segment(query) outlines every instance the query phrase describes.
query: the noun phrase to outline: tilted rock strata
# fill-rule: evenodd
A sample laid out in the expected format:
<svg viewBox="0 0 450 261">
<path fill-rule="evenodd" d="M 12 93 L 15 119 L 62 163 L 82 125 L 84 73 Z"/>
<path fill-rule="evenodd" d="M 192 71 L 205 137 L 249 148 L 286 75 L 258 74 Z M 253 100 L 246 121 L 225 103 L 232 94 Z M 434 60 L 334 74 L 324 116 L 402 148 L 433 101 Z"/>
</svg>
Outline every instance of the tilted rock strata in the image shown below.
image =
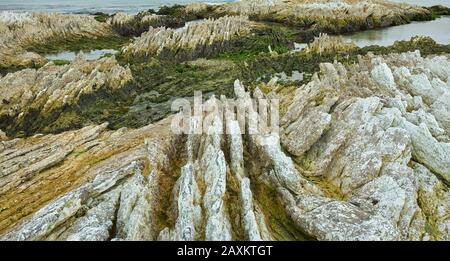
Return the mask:
<svg viewBox="0 0 450 261">
<path fill-rule="evenodd" d="M 352 42 L 347 43 L 342 40 L 342 38 L 335 36 L 330 36 L 326 34 L 320 34 L 319 36 L 314 38 L 312 42 L 308 44 L 304 51 L 306 54 L 317 55 L 321 55 L 327 53 L 327 54 L 332 53 L 348 53 L 357 48 L 357 46 Z"/>
<path fill-rule="evenodd" d="M 140 12 L 134 15 L 121 12 L 115 14 L 108 18 L 106 22 L 112 26 L 115 31 L 122 35 L 129 36 L 139 36 L 144 32 L 148 31 L 149 27 L 155 27 L 180 28 L 184 26 L 189 22 L 201 19 L 224 16 L 214 14 L 215 4 L 197 3 L 193 3 L 185 5 L 181 5 L 163 6 L 156 11 L 151 9 L 147 11 Z"/>
<path fill-rule="evenodd" d="M 39 69 L 27 69 L 12 73 L 0 78 L 0 101 L 2 101 L 0 108 L 0 118 L 7 120 L 13 120 L 15 125 L 21 125 L 24 121 L 29 113 L 37 113 L 42 115 L 49 114 L 67 105 L 72 105 L 77 103 L 82 95 L 93 94 L 103 91 L 113 91 L 124 86 L 124 84 L 132 79 L 130 68 L 125 68 L 119 65 L 114 57 L 108 58 L 103 58 L 97 61 L 86 61 L 81 56 L 68 65 L 59 66 L 49 63 Z M 8 127 L 13 127 L 12 124 Z"/>
<path fill-rule="evenodd" d="M 3 167 L 1 205 L 5 209 L 1 211 L 3 239 L 119 240 L 123 239 L 170 240 L 268 240 L 279 238 L 280 232 L 273 219 L 286 213 L 297 230 L 319 240 L 450 240 L 448 174 L 449 137 L 448 114 L 450 63 L 447 56 L 423 57 L 417 52 L 382 56 L 366 55 L 349 67 L 338 63 L 321 64 L 321 73 L 314 76 L 311 82 L 298 87 L 294 93 L 262 93 L 258 88 L 253 91 L 253 99 L 282 97 L 282 105 L 289 108 L 281 120 L 281 133 L 254 133 L 249 131 L 262 127 L 253 124 L 259 117 L 249 94 L 238 80 L 234 85 L 236 98 L 248 105 L 246 114 L 249 121 L 242 130 L 241 122 L 226 114 L 223 123 L 215 113 L 204 114 L 213 120 L 207 134 L 173 135 L 168 128 L 170 118 L 161 123 L 136 130 L 102 131 L 105 126 L 90 127 L 77 131 L 2 142 Z M 56 193 L 56 186 L 43 202 L 32 201 L 29 189 L 38 189 L 51 179 L 41 179 L 50 173 L 67 175 L 63 168 L 87 169 L 86 174 L 73 176 L 77 182 Z M 75 164 L 71 157 L 90 157 L 96 150 L 117 149 L 106 155 L 97 155 L 104 164 Z M 25 204 L 30 200 L 35 203 L 17 212 L 12 206 L 13 196 L 21 195 Z M 199 118 L 192 118 L 188 125 L 194 132 L 203 125 Z M 235 111 L 225 97 L 220 97 L 226 111 Z M 213 97 L 204 106 L 218 106 L 218 100 Z M 283 212 L 274 214 L 269 211 L 279 207 L 281 201 Z M 270 188 L 276 195 L 265 195 L 262 188 Z M 135 149 L 123 150 L 124 142 Z M 164 216 L 154 214 L 164 208 Z M 213 131 L 230 130 L 223 135 Z M 86 148 L 72 150 L 72 146 Z M 269 209 L 265 200 L 272 203 Z M 109 149 L 105 140 L 111 141 Z"/>
<path fill-rule="evenodd" d="M 98 22 L 92 16 L 78 15 L 70 15 L 55 13 L 26 13 L 18 15 L 12 12 L 2 12 L 1 21 L 1 38 L 0 46 L 3 48 L 7 47 L 12 48 L 17 46 L 26 47 L 36 43 L 44 42 L 50 39 L 72 36 L 77 37 L 95 37 L 105 35 L 109 33 L 109 28 L 106 24 Z"/>
<path fill-rule="evenodd" d="M 31 52 L 21 51 L 17 52 L 16 50 L 10 49 L 0 49 L 0 69 L 5 69 L 6 70 L 10 68 L 16 69 L 27 68 L 35 68 L 43 65 L 47 63 L 47 59 L 36 53 Z M 0 75 L 2 73 L 0 70 Z"/>
<path fill-rule="evenodd" d="M 9 240 L 104 240 L 112 239 L 133 240 L 152 239 L 155 232 L 151 231 L 154 213 L 152 207 L 157 205 L 158 197 L 158 188 L 155 183 L 162 170 L 167 169 L 165 155 L 170 155 L 171 142 L 167 130 L 170 120 L 136 130 L 121 129 L 116 131 L 108 131 L 105 124 L 98 126 L 89 126 L 79 130 L 56 135 L 38 136 L 30 138 L 5 141 L 1 143 L 1 163 L 2 167 L 0 201 L 0 231 L 11 230 L 2 238 Z M 10 228 L 31 214 L 32 218 L 11 229 Z"/>
<path fill-rule="evenodd" d="M 448 81 L 450 64 L 448 58 L 443 56 L 423 58 L 416 52 L 377 57 L 369 56 L 359 58 L 359 62 L 346 68 L 341 64 L 321 64 L 321 77 L 316 75 L 310 83 L 299 88 L 283 120 L 282 144 L 293 156 L 305 176 L 321 177 L 334 186 L 344 198 L 348 198 L 348 203 L 341 203 L 328 199 L 300 204 L 301 208 L 314 210 L 303 214 L 294 207 L 292 212 L 300 226 L 321 239 L 411 239 L 449 239 L 448 204 L 442 197 L 438 204 L 445 214 L 437 214 L 439 210 L 426 211 L 417 202 L 422 201 L 420 188 L 430 186 L 431 179 L 437 181 L 435 175 L 449 181 L 449 144 L 448 113 L 449 89 Z M 425 229 L 425 219 L 433 222 L 433 236 Z M 448 191 L 442 183 L 439 192 L 448 195 Z M 348 217 L 341 219 L 332 218 L 338 213 Z M 428 178 L 416 176 L 417 169 Z M 330 217 L 335 225 L 325 222 Z M 433 211 L 436 216 L 428 216 Z"/>
<path fill-rule="evenodd" d="M 331 1 L 325 0 L 290 0 L 286 1 L 276 0 L 245 0 L 222 5 L 215 9 L 215 12 L 220 13 L 247 15 L 252 19 L 260 20 L 275 21 L 283 23 L 306 28 L 306 32 L 310 32 L 311 36 L 305 35 L 309 39 L 320 32 L 335 33 L 349 32 L 371 28 L 391 26 L 406 23 L 410 20 L 414 20 L 431 19 L 431 12 L 421 7 L 384 1 L 364 0 L 365 1 L 345 0 L 335 0 Z"/>
<path fill-rule="evenodd" d="M 175 28 L 182 27 L 184 23 L 181 18 L 177 18 L 170 16 L 159 15 L 147 12 L 143 12 L 133 15 L 126 13 L 119 12 L 115 14 L 107 20 L 107 23 L 111 25 L 114 30 L 120 34 L 126 36 L 134 35 L 135 36 L 140 36 L 144 32 L 148 31 L 149 27 L 164 27 Z"/>
<path fill-rule="evenodd" d="M 168 59 L 172 58 L 185 59 L 192 59 L 198 57 L 206 57 L 226 47 L 228 42 L 234 38 L 248 34 L 250 29 L 248 19 L 242 16 L 230 17 L 226 16 L 218 19 L 207 19 L 201 22 L 190 24 L 184 28 L 180 29 L 173 29 L 161 27 L 159 28 L 150 28 L 150 30 L 144 33 L 123 49 L 124 55 L 131 58 L 138 57 L 155 57 Z"/>
<path fill-rule="evenodd" d="M 60 40 L 68 38 L 79 38 L 83 37 L 94 38 L 107 35 L 111 33 L 109 25 L 96 21 L 93 16 L 77 15 L 70 15 L 54 13 L 19 13 L 4 11 L 0 13 L 0 53 L 2 58 L 0 61 L 0 67 L 7 67 L 11 65 L 19 66 L 23 64 L 28 64 L 39 60 L 26 53 L 25 50 L 34 45 L 56 40 Z"/>
</svg>

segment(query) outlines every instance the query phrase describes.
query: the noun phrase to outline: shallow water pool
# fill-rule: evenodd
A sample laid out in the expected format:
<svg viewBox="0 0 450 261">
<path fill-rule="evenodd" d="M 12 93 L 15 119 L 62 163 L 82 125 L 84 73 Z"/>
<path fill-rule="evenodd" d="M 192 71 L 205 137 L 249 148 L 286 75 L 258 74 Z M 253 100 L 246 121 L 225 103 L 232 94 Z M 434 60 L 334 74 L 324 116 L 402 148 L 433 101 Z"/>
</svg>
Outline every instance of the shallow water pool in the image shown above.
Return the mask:
<svg viewBox="0 0 450 261">
<path fill-rule="evenodd" d="M 98 50 L 84 51 L 76 52 L 70 51 L 66 51 L 55 54 L 49 54 L 44 56 L 49 60 L 62 60 L 73 61 L 76 57 L 78 55 L 83 55 L 86 59 L 87 60 L 96 60 L 104 56 L 109 54 L 114 55 L 112 54 L 116 54 L 119 52 L 117 50 L 109 49 L 102 49 Z"/>
<path fill-rule="evenodd" d="M 408 40 L 415 36 L 428 36 L 434 39 L 437 43 L 444 44 L 450 44 L 450 16 L 445 16 L 432 21 L 422 22 L 413 22 L 409 24 L 384 28 L 382 29 L 363 31 L 348 35 L 344 35 L 343 37 L 345 41 L 352 41 L 361 47 L 373 45 L 388 46 L 399 40 Z"/>
</svg>

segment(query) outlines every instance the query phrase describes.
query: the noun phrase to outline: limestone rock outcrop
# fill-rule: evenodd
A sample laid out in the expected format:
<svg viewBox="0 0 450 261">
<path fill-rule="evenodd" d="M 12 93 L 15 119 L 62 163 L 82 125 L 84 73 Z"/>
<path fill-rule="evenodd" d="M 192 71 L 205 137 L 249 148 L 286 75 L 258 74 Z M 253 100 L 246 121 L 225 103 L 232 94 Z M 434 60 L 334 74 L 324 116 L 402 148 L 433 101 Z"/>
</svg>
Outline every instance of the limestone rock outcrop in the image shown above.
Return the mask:
<svg viewBox="0 0 450 261">
<path fill-rule="evenodd" d="M 382 27 L 407 23 L 411 20 L 415 20 L 432 19 L 431 12 L 427 9 L 412 5 L 382 1 L 366 0 L 362 1 L 344 0 L 290 0 L 286 1 L 276 0 L 244 0 L 231 3 L 224 4 L 215 9 L 215 12 L 220 13 L 247 15 L 257 20 L 261 20 L 274 21 L 295 26 L 307 28 L 305 38 L 310 39 L 322 32 L 331 33 L 339 33 L 355 31 L 363 29 Z"/>
<path fill-rule="evenodd" d="M 142 57 L 156 57 L 166 59 L 171 59 L 175 58 L 184 60 L 191 59 L 198 57 L 206 57 L 226 48 L 229 43 L 234 37 L 243 36 L 250 32 L 249 23 L 248 18 L 241 16 L 230 17 L 226 16 L 216 19 L 206 19 L 200 22 L 192 23 L 180 29 L 174 29 L 162 27 L 156 28 L 152 27 L 129 45 L 123 48 L 124 55 L 131 58 Z"/>
<path fill-rule="evenodd" d="M 112 91 L 122 88 L 132 77 L 130 69 L 120 66 L 117 62 L 114 57 L 107 58 L 103 58 L 97 61 L 86 61 L 83 57 L 79 57 L 68 65 L 60 66 L 49 63 L 39 69 L 27 69 L 12 73 L 0 78 L 0 117 L 2 120 L 2 128 L 6 131 L 11 131 L 15 126 L 19 126 L 26 123 L 30 114 L 47 115 L 57 112 L 65 106 L 76 104 L 82 96 L 96 93 Z"/>
<path fill-rule="evenodd" d="M 159 15 L 152 13 L 146 12 L 142 12 L 135 15 L 120 12 L 107 19 L 107 23 L 111 25 L 114 30 L 120 34 L 126 36 L 140 36 L 144 32 L 148 31 L 149 27 L 163 27 L 176 28 L 184 26 L 184 21 L 180 18 L 173 17 L 171 16 Z"/>
<path fill-rule="evenodd" d="M 245 104 L 246 124 L 233 116 L 235 104 L 223 96 L 219 99 L 213 96 L 201 106 L 222 110 L 203 110 L 202 117 L 193 117 L 182 123 L 191 131 L 185 135 L 172 132 L 173 120 L 183 114 L 172 116 L 160 122 L 140 129 L 108 131 L 105 124 L 54 135 L 39 135 L 23 139 L 9 139 L 0 142 L 0 239 L 11 240 L 59 239 L 65 240 L 259 240 L 296 239 L 339 240 L 449 240 L 450 231 L 449 180 L 449 134 L 448 121 L 450 62 L 448 55 L 423 57 L 417 52 L 380 56 L 368 55 L 359 57 L 355 64 L 324 63 L 309 83 L 282 91 L 284 86 L 268 86 L 263 93 L 258 87 L 249 92 L 238 80 L 234 86 L 235 99 Z M 287 107 L 281 115 L 280 132 L 267 132 L 266 126 L 255 124 L 263 116 L 254 102 L 266 99 L 280 99 L 280 107 Z"/>
<path fill-rule="evenodd" d="M 417 176 L 417 169 L 426 169 L 427 175 L 435 175 L 443 179 L 448 185 L 449 137 L 446 119 L 441 113 L 446 110 L 449 90 L 447 69 L 450 65 L 447 56 L 422 58 L 418 52 L 375 57 L 371 55 L 360 57 L 358 63 L 346 67 L 338 63 L 321 65 L 322 76 L 315 75 L 310 83 L 296 90 L 296 96 L 292 101 L 282 122 L 285 126 L 281 140 L 286 150 L 292 154 L 305 176 L 320 177 L 337 189 L 337 194 L 348 200 L 344 203 L 328 199 L 297 199 L 296 204 L 291 210 L 299 225 L 320 239 L 383 239 L 448 239 L 448 214 L 440 224 L 433 225 L 433 232 L 424 230 L 426 220 L 443 219 L 437 216 L 430 219 L 418 203 L 422 200 L 420 189 L 429 180 Z M 439 193 L 449 194 L 443 186 Z M 433 110 L 439 104 L 439 113 Z M 438 204 L 446 204 L 442 198 Z M 449 210 L 441 207 L 444 214 Z"/>
<path fill-rule="evenodd" d="M 38 136 L 30 138 L 5 141 L 1 143 L 1 163 L 2 167 L 0 201 L 0 231 L 11 230 L 1 238 L 8 240 L 133 240 L 152 239 L 155 232 L 151 230 L 155 213 L 152 207 L 157 205 L 158 195 L 157 179 L 164 167 L 165 155 L 170 154 L 170 137 L 163 139 L 168 135 L 167 128 L 170 121 L 165 121 L 137 130 L 122 129 L 115 131 L 107 131 L 107 124 L 86 127 L 76 131 L 67 132 L 57 135 Z M 9 230 L 12 226 L 27 216 L 31 218 Z M 32 142 L 36 145 L 29 147 Z"/>
<path fill-rule="evenodd" d="M 38 55 L 27 53 L 25 50 L 36 44 L 41 44 L 50 41 L 61 40 L 69 38 L 79 38 L 83 37 L 94 38 L 107 35 L 111 33 L 110 27 L 105 23 L 101 23 L 95 20 L 93 16 L 79 15 L 70 15 L 55 13 L 18 13 L 6 11 L 1 11 L 0 16 L 0 67 L 20 66 L 32 64 L 42 65 L 42 57 L 35 57 Z"/>
</svg>

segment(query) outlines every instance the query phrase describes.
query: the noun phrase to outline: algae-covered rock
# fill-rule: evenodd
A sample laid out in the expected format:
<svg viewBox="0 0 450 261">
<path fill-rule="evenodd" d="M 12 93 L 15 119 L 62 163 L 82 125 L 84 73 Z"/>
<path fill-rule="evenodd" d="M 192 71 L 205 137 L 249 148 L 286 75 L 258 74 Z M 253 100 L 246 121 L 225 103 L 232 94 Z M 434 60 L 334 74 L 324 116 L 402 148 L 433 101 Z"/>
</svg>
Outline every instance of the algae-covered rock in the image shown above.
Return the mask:
<svg viewBox="0 0 450 261">
<path fill-rule="evenodd" d="M 148 12 L 141 12 L 136 15 L 132 15 L 127 13 L 119 12 L 108 18 L 106 22 L 111 25 L 114 30 L 121 35 L 126 36 L 140 36 L 144 32 L 148 31 L 149 27 L 166 27 L 175 28 L 182 27 L 185 23 L 181 18 L 177 18 L 170 16 L 158 15 L 154 13 Z"/>
<path fill-rule="evenodd" d="M 33 120 L 52 115 L 53 121 L 57 120 L 63 108 L 68 106 L 72 106 L 80 102 L 80 98 L 86 95 L 100 95 L 105 92 L 113 92 L 123 87 L 126 83 L 132 79 L 131 71 L 127 68 L 120 66 L 114 58 L 106 58 L 96 61 L 86 61 L 83 57 L 79 57 L 68 65 L 58 66 L 50 63 L 39 69 L 27 69 L 10 74 L 0 79 L 0 84 L 2 105 L 0 108 L 0 115 L 2 127 L 7 131 L 15 132 L 19 129 L 31 131 L 35 128 L 41 128 L 44 126 Z"/>
<path fill-rule="evenodd" d="M 240 16 L 235 17 L 224 17 L 214 20 L 205 20 L 201 22 L 191 24 L 184 28 L 177 30 L 166 28 L 152 28 L 133 41 L 131 44 L 123 48 L 124 55 L 129 58 L 152 57 L 157 57 L 165 59 L 170 59 L 177 58 L 183 60 L 192 59 L 198 57 L 210 56 L 226 48 L 228 43 L 235 37 L 244 36 L 249 33 L 249 22 L 247 18 Z"/>
<path fill-rule="evenodd" d="M 221 5 L 213 11 L 220 13 L 246 15 L 254 20 L 258 20 L 276 22 L 291 25 L 297 27 L 302 28 L 301 38 L 306 39 L 311 39 L 323 32 L 335 34 L 402 24 L 407 23 L 411 20 L 432 20 L 432 14 L 429 10 L 416 6 L 386 1 L 378 1 L 366 0 L 362 1 L 342 0 L 335 0 L 331 1 L 325 0 L 295 0 L 283 1 L 261 0 L 256 1 L 252 0 L 245 0 Z"/>
<path fill-rule="evenodd" d="M 41 66 L 44 62 L 43 58 L 36 54 L 28 53 L 25 50 L 37 44 L 41 44 L 50 41 L 61 40 L 73 38 L 97 38 L 111 34 L 110 28 L 107 24 L 98 22 L 92 16 L 78 15 L 69 15 L 54 13 L 18 13 L 6 11 L 0 12 L 0 54 L 2 54 L 0 61 L 0 68 L 33 66 Z"/>
<path fill-rule="evenodd" d="M 0 76 L 0 162 L 0 240 L 256 240 L 449 240 L 450 124 L 450 58 L 447 47 L 437 44 L 428 38 L 417 38 L 388 47 L 359 48 L 334 37 L 322 34 L 301 51 L 282 54 L 281 48 L 258 41 L 268 25 L 256 25 L 246 17 L 226 15 L 248 15 L 250 19 L 285 23 L 299 27 L 306 33 L 348 31 L 403 23 L 428 17 L 431 12 L 419 7 L 382 1 L 260 1 L 227 3 L 212 7 L 206 4 L 167 7 L 134 15 L 119 13 L 102 22 L 85 25 L 94 18 L 53 14 L 0 13 L 0 30 L 7 32 L 0 42 L 0 52 L 12 52 L 1 61 L 9 66 L 39 66 Z M 93 37 L 108 35 L 112 28 L 124 35 L 140 34 L 149 25 L 154 26 L 126 46 L 117 61 L 114 57 L 91 61 L 79 57 L 68 65 L 41 64 L 40 57 L 30 53 L 18 53 L 39 41 L 47 42 L 52 38 L 68 39 L 74 35 Z M 206 92 L 199 115 L 183 122 L 191 132 L 180 134 L 173 131 L 174 123 L 182 114 L 170 115 L 172 102 L 177 98 L 190 96 L 197 90 Z M 301 81 L 278 84 L 276 78 L 268 83 L 256 83 L 244 70 L 270 74 L 301 68 L 310 74 Z M 257 104 L 270 99 L 280 103 L 280 115 L 270 114 L 270 121 L 280 118 L 280 124 L 270 133 L 264 117 L 267 112 Z M 229 47 L 241 44 L 255 51 L 253 58 L 237 59 Z M 179 29 L 156 26 L 176 27 L 194 17 L 205 17 L 207 13 L 224 17 L 193 22 Z M 14 30 L 15 26 L 24 30 L 23 37 Z M 34 37 L 41 26 L 45 28 L 41 36 Z M 244 119 L 235 116 L 234 112 L 243 112 Z M 18 49 L 8 48 L 11 43 L 17 43 Z M 55 21 L 61 21 L 60 25 L 48 28 Z M 249 39 L 256 41 L 255 46 L 249 47 Z M 219 108 L 223 115 L 207 108 Z M 403 52 L 415 48 L 426 51 Z M 262 45 L 269 52 L 259 52 Z M 190 97 L 185 102 L 199 101 Z"/>
<path fill-rule="evenodd" d="M 235 111 L 232 102 L 222 97 L 220 101 L 227 112 L 224 123 L 215 111 L 202 111 L 203 118 L 192 118 L 187 122 L 191 132 L 184 134 L 173 133 L 170 129 L 171 121 L 182 114 L 136 130 L 122 129 L 115 131 L 106 130 L 107 124 L 56 134 L 1 141 L 2 173 L 0 177 L 1 231 L 4 240 L 136 240 L 233 240 L 237 239 L 258 240 L 310 238 L 320 240 L 448 240 L 448 177 L 446 173 L 448 138 L 448 128 L 438 111 L 445 110 L 448 87 L 447 56 L 422 57 L 418 51 L 380 56 L 371 54 L 360 56 L 355 64 L 321 63 L 321 72 L 313 76 L 311 81 L 292 91 L 275 88 L 266 94 L 256 88 L 251 93 L 237 80 L 234 85 L 235 97 L 245 104 L 248 123 L 243 125 L 229 113 Z M 281 114 L 281 133 L 265 133 L 266 126 L 253 124 L 261 117 L 251 99 L 280 98 L 289 108 Z M 219 100 L 212 95 L 203 106 L 218 106 Z M 197 132 L 206 125 L 209 133 Z M 322 115 L 322 120 L 315 120 L 316 115 Z"/>
</svg>

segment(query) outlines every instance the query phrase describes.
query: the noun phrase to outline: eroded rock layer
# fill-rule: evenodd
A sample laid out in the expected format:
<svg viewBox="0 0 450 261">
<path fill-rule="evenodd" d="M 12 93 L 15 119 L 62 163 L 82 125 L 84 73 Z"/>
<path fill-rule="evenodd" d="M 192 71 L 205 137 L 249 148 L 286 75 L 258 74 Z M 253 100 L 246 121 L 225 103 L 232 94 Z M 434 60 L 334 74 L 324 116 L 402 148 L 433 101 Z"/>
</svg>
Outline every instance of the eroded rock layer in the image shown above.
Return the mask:
<svg viewBox="0 0 450 261">
<path fill-rule="evenodd" d="M 224 50 L 233 38 L 246 35 L 250 32 L 249 23 L 248 18 L 241 16 L 230 17 L 226 16 L 218 19 L 208 19 L 198 22 L 190 24 L 183 28 L 179 29 L 174 29 L 162 27 L 156 28 L 152 27 L 129 45 L 123 48 L 124 55 L 131 58 L 142 57 L 156 57 L 166 59 L 170 59 L 175 58 L 185 60 L 192 59 L 196 57 L 206 57 Z"/>
<path fill-rule="evenodd" d="M 96 61 L 87 61 L 79 57 L 68 65 L 60 66 L 49 63 L 39 69 L 27 69 L 12 73 L 0 78 L 0 98 L 1 102 L 0 111 L 1 127 L 6 131 L 22 130 L 31 129 L 39 122 L 33 122 L 40 118 L 42 119 L 50 115 L 56 120 L 64 107 L 73 105 L 78 103 L 81 97 L 88 95 L 99 95 L 105 92 L 112 92 L 123 87 L 132 77 L 130 69 L 120 66 L 117 62 L 114 57 L 101 59 Z"/>
<path fill-rule="evenodd" d="M 23 139 L 11 139 L 4 135 L 0 135 L 0 232 L 4 240 L 279 240 L 287 239 L 348 240 L 449 240 L 450 230 L 449 154 L 450 61 L 448 56 L 421 57 L 419 51 L 381 56 L 365 55 L 354 64 L 324 63 L 309 83 L 291 88 L 272 83 L 264 88 L 265 94 L 257 87 L 250 94 L 238 80 L 234 85 L 235 98 L 246 105 L 247 125 L 230 115 L 235 111 L 232 103 L 224 97 L 210 99 L 203 105 L 209 108 L 222 105 L 226 117 L 210 112 L 185 122 L 193 134 L 175 135 L 169 127 L 173 117 L 140 129 L 108 131 L 105 124 L 54 135 L 39 135 Z M 280 134 L 264 132 L 263 126 L 254 124 L 261 117 L 252 101 L 265 98 L 279 98 L 282 112 Z M 202 125 L 208 132 L 198 132 Z"/>
<path fill-rule="evenodd" d="M 33 45 L 58 40 L 69 38 L 82 38 L 80 37 L 94 38 L 110 34 L 110 29 L 107 24 L 98 22 L 92 16 L 78 15 L 69 15 L 54 13 L 19 13 L 4 11 L 0 13 L 0 68 L 13 66 L 22 67 L 33 65 L 39 66 L 44 64 L 43 58 L 35 54 L 27 53 L 25 50 Z"/>
<path fill-rule="evenodd" d="M 221 13 L 246 15 L 253 19 L 267 21 L 273 21 L 296 26 L 305 29 L 303 38 L 310 39 L 321 32 L 334 33 L 340 33 L 407 23 L 411 20 L 418 20 L 431 19 L 432 16 L 430 11 L 421 7 L 384 1 L 364 0 L 365 1 L 345 0 L 290 0 L 286 1 L 278 0 L 243 0 L 219 6 L 214 12 Z"/>
<path fill-rule="evenodd" d="M 154 14 L 155 13 L 142 12 L 136 15 L 133 15 L 126 13 L 119 12 L 108 18 L 107 23 L 111 25 L 115 31 L 122 35 L 133 35 L 138 36 L 144 32 L 148 31 L 149 27 L 182 27 L 185 22 L 180 19 L 175 18 L 171 16 L 166 16 Z"/>
<path fill-rule="evenodd" d="M 292 197 L 290 211 L 297 224 L 321 239 L 362 239 L 366 240 L 393 239 L 448 239 L 449 233 L 448 199 L 448 188 L 443 184 L 448 184 L 449 154 L 448 150 L 449 138 L 447 123 L 448 117 L 440 113 L 448 110 L 449 92 L 448 77 L 449 59 L 444 56 L 422 58 L 418 52 L 375 57 L 371 55 L 360 58 L 357 64 L 346 67 L 338 63 L 321 65 L 321 76 L 314 76 L 310 83 L 296 90 L 296 95 L 283 119 L 284 129 L 281 138 L 282 144 L 292 156 L 304 176 L 317 177 L 331 186 L 333 194 L 345 201 L 327 198 Z M 442 195 L 437 208 L 430 212 L 421 203 L 422 188 L 432 185 L 423 183 L 438 182 L 441 186 L 438 193 Z"/>
</svg>

